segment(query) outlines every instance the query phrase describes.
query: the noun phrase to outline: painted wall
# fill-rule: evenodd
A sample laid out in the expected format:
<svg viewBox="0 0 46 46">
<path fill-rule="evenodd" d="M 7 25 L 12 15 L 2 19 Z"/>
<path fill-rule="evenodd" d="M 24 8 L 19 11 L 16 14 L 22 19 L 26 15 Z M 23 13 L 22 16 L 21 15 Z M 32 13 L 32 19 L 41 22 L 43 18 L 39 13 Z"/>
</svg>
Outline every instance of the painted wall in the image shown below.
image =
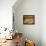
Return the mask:
<svg viewBox="0 0 46 46">
<path fill-rule="evenodd" d="M 43 1 L 43 0 L 41 2 L 42 6 L 41 4 L 41 34 L 42 42 L 42 46 L 46 46 L 46 0 Z"/>
<path fill-rule="evenodd" d="M 37 46 L 41 46 L 41 0 L 24 0 L 20 3 L 16 3 L 13 7 L 14 20 L 15 22 L 14 21 L 15 26 L 15 30 L 18 30 L 18 32 L 22 32 L 23 34 L 23 36 L 26 40 L 26 38 L 29 39 L 34 40 L 36 45 Z M 35 24 L 33 25 L 24 25 L 23 22 L 23 15 L 35 15 Z M 19 2 L 22 0 L 18 1 Z M 17 5 L 17 6 L 16 7 L 16 5 Z"/>
<path fill-rule="evenodd" d="M 15 19 L 15 23 L 14 21 L 15 26 L 15 30 L 18 30 L 18 32 L 22 32 L 23 33 L 25 38 L 27 37 L 29 39 L 33 39 L 35 42 L 37 46 L 46 46 L 46 27 L 45 29 L 46 25 L 46 0 L 25 0 L 21 2 L 21 0 L 20 1 L 18 0 L 19 1 L 15 3 L 13 7 L 13 12 Z M 23 15 L 24 15 L 27 14 L 29 15 L 32 14 L 30 15 L 34 14 L 35 16 L 35 25 L 24 25 L 23 22 Z M 19 2 L 19 3 L 18 4 L 18 2 Z M 41 44 L 43 45 L 40 45 Z"/>
</svg>

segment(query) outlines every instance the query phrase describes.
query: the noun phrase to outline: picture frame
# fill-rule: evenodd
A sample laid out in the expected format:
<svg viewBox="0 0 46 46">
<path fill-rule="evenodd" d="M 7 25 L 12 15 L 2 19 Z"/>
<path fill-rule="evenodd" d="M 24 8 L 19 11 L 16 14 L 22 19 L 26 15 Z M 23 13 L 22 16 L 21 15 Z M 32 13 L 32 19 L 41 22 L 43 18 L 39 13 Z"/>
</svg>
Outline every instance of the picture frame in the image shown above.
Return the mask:
<svg viewBox="0 0 46 46">
<path fill-rule="evenodd" d="M 35 24 L 35 15 L 23 15 L 23 24 L 27 25 L 31 25 Z"/>
</svg>

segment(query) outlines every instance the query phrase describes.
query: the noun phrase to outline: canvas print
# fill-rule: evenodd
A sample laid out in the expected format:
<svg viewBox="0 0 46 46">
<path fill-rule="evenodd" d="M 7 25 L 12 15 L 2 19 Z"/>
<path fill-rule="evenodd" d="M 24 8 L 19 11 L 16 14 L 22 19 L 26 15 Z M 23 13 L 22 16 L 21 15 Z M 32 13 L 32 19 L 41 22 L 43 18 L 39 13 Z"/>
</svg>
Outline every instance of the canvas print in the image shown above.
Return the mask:
<svg viewBox="0 0 46 46">
<path fill-rule="evenodd" d="M 36 24 L 35 23 L 35 16 L 33 15 L 24 15 L 23 18 L 23 24 L 30 25 Z"/>
</svg>

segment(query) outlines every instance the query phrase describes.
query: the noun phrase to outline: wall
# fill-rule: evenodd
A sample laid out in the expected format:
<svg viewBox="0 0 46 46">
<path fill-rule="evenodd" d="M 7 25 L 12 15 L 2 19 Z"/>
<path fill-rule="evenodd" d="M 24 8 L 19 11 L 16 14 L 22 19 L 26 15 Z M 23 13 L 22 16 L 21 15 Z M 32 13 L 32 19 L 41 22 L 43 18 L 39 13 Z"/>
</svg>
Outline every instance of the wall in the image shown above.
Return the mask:
<svg viewBox="0 0 46 46">
<path fill-rule="evenodd" d="M 41 0 L 23 0 L 22 2 L 18 4 L 17 2 L 13 7 L 14 21 L 15 19 L 14 25 L 15 23 L 15 30 L 18 30 L 18 32 L 22 32 L 23 33 L 23 37 L 29 39 L 34 40 L 36 44 L 36 46 L 41 46 Z M 24 25 L 23 22 L 23 15 L 35 15 L 35 24 L 33 25 Z M 19 2 L 22 0 L 18 1 Z M 16 5 L 17 5 L 17 6 L 16 7 Z"/>
<path fill-rule="evenodd" d="M 15 0 L 0 0 L 0 27 L 6 27 L 10 29 L 12 29 L 12 8 L 13 4 L 17 1 Z"/>
<path fill-rule="evenodd" d="M 41 2 L 42 6 L 41 4 L 41 34 L 42 42 L 42 46 L 46 46 L 46 0 L 43 1 L 43 0 Z"/>
</svg>

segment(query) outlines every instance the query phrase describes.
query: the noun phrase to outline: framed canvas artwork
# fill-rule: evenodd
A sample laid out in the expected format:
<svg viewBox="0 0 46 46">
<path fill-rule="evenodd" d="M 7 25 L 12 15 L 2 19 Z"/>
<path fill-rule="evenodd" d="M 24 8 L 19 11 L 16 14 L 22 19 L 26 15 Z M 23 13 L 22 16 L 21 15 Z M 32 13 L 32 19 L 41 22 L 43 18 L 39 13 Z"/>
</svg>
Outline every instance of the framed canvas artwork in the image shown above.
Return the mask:
<svg viewBox="0 0 46 46">
<path fill-rule="evenodd" d="M 23 24 L 27 25 L 31 25 L 35 24 L 35 15 L 24 15 L 23 18 Z"/>
</svg>

